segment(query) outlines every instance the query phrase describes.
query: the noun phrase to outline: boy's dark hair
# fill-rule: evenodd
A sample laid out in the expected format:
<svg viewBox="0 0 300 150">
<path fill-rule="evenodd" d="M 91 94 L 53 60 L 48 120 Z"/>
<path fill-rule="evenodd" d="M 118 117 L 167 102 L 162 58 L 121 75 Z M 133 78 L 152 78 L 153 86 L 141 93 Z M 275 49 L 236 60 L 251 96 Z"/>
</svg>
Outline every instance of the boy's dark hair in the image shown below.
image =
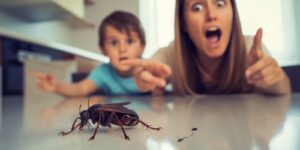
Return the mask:
<svg viewBox="0 0 300 150">
<path fill-rule="evenodd" d="M 133 31 L 137 33 L 141 41 L 141 43 L 145 45 L 146 43 L 145 38 L 145 34 L 141 24 L 139 20 L 136 16 L 131 13 L 123 11 L 115 11 L 103 19 L 102 23 L 100 25 L 98 30 L 99 46 L 103 47 L 104 46 L 105 34 L 105 28 L 109 25 L 113 26 L 115 28 L 119 31 L 122 32 L 124 31 L 128 34 L 126 35 L 130 35 L 130 31 Z"/>
</svg>

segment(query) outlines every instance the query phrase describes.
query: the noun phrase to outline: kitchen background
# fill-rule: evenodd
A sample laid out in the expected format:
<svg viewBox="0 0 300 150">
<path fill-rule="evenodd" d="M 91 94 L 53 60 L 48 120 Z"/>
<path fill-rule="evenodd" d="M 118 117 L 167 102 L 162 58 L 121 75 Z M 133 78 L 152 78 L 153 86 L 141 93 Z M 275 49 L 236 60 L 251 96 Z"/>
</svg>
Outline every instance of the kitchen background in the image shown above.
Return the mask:
<svg viewBox="0 0 300 150">
<path fill-rule="evenodd" d="M 0 31 L 12 31 L 24 36 L 49 42 L 55 42 L 83 49 L 97 53 L 100 53 L 97 44 L 97 27 L 102 19 L 111 12 L 118 9 L 130 11 L 140 17 L 146 31 L 148 45 L 145 52 L 144 57 L 149 57 L 160 47 L 166 46 L 174 39 L 173 27 L 174 17 L 175 0 L 111 0 L 109 1 L 103 0 L 13 0 L 0 0 Z M 258 27 L 264 27 L 264 42 L 274 57 L 278 60 L 280 64 L 285 65 L 295 64 L 300 63 L 299 54 L 300 29 L 295 27 L 300 26 L 300 0 L 237 0 L 239 11 L 241 17 L 244 34 L 253 35 Z M 63 6 L 55 6 L 59 8 L 50 8 L 58 4 Z"/>
<path fill-rule="evenodd" d="M 4 86 L 1 91 L 9 94 L 19 94 L 23 89 L 23 69 L 24 61 L 29 58 L 47 62 L 53 60 L 72 60 L 77 62 L 78 67 L 77 72 L 87 72 L 96 65 L 102 62 L 108 62 L 107 58 L 101 55 L 97 43 L 97 28 L 102 19 L 114 10 L 124 10 L 129 11 L 137 15 L 140 19 L 146 31 L 147 45 L 146 50 L 143 56 L 148 59 L 158 48 L 169 45 L 174 39 L 174 16 L 175 0 L 72 0 L 0 0 L 0 37 L 1 67 L 3 71 L 1 85 Z M 237 0 L 237 3 L 240 15 L 244 34 L 249 35 L 253 35 L 259 27 L 263 27 L 264 31 L 263 42 L 269 50 L 271 55 L 278 61 L 281 66 L 292 66 L 300 64 L 300 0 Z"/>
</svg>

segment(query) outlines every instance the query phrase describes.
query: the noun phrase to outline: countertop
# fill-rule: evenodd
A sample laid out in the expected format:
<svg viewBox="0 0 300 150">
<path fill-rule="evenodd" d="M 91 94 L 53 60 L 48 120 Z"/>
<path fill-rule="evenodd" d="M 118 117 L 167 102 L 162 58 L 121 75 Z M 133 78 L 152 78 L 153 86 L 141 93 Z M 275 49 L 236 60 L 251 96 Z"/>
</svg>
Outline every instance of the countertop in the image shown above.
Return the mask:
<svg viewBox="0 0 300 150">
<path fill-rule="evenodd" d="M 81 111 L 87 109 L 88 101 L 87 97 L 64 99 L 54 94 L 49 94 L 46 96 L 42 94 L 32 95 L 26 95 L 22 102 L 21 97 L 4 97 L 3 104 L 0 134 L 0 149 L 28 150 L 65 149 L 114 149 L 161 150 L 180 150 L 184 149 L 191 150 L 262 150 L 268 149 L 281 150 L 300 150 L 300 94 L 294 93 L 294 94 L 282 96 L 268 96 L 256 94 L 226 95 L 204 95 L 195 97 L 187 96 L 183 97 L 173 96 L 156 97 L 144 96 L 108 97 L 94 96 L 89 100 L 89 105 L 98 104 L 124 102 L 132 102 L 126 107 L 137 112 L 141 120 L 155 127 L 160 127 L 163 129 L 159 131 L 148 129 L 140 124 L 130 127 L 125 127 L 125 131 L 131 140 L 125 140 L 120 127 L 114 125 L 110 128 L 101 126 L 93 141 L 88 141 L 95 129 L 95 125 L 89 128 L 85 128 L 81 131 L 77 130 L 70 134 L 65 136 L 57 135 L 62 130 L 66 131 L 70 129 L 74 120 L 79 114 L 79 105 L 82 105 Z"/>
</svg>

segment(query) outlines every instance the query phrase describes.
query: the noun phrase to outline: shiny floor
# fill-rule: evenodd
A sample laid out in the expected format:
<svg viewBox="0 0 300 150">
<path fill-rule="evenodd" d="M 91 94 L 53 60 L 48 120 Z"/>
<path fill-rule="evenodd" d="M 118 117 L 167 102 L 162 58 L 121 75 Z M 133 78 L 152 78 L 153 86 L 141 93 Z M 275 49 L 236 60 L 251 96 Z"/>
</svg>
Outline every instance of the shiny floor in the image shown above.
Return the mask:
<svg viewBox="0 0 300 150">
<path fill-rule="evenodd" d="M 125 131 L 131 140 L 125 140 L 124 136 L 120 127 L 114 125 L 110 128 L 101 126 L 93 141 L 89 141 L 96 127 L 93 123 L 91 128 L 85 127 L 82 131 L 77 130 L 66 136 L 59 136 L 58 133 L 62 130 L 66 131 L 70 130 L 73 122 L 79 114 L 79 105 L 82 105 L 81 111 L 87 109 L 88 105 L 87 98 L 80 98 L 64 99 L 56 95 L 34 94 L 23 97 L 5 97 L 2 102 L 2 109 L 0 131 L 0 149 L 44 150 L 49 149 L 114 149 L 163 150 L 201 150 L 266 150 L 270 149 L 279 150 L 300 150 L 300 94 L 295 94 L 283 96 L 266 96 L 255 94 L 217 96 L 179 97 L 170 96 L 164 97 L 152 97 L 148 96 L 130 97 L 101 97 L 97 96 L 90 98 L 89 104 L 92 105 L 98 103 L 102 104 L 107 103 L 114 103 L 128 101 L 132 103 L 126 106 L 126 107 L 137 112 L 141 120 L 155 127 L 162 127 L 163 129 L 159 131 L 148 129 L 144 126 L 140 124 L 132 127 L 125 127 Z"/>
</svg>

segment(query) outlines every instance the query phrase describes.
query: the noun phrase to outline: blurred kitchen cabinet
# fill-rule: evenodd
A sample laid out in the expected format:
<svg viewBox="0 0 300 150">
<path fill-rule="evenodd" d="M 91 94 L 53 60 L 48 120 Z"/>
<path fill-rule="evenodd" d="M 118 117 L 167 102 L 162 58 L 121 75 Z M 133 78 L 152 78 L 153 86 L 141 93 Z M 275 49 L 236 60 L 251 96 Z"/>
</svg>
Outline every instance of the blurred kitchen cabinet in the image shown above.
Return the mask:
<svg viewBox="0 0 300 150">
<path fill-rule="evenodd" d="M 0 50 L 1 56 L 0 61 L 1 59 L 2 75 L 2 91 L 1 91 L 3 95 L 22 95 L 24 90 L 23 91 L 24 78 L 23 80 L 24 68 L 24 61 L 28 59 L 42 61 L 46 61 L 44 62 L 55 60 L 72 60 L 76 57 L 72 54 L 64 52 L 51 48 L 46 47 L 41 45 L 34 44 L 8 37 L 0 36 L 0 40 L 1 46 Z"/>
<path fill-rule="evenodd" d="M 10 0 L 4 1 L 6 0 L 1 0 L 0 3 L 0 8 L 9 13 L 29 22 L 34 22 L 54 20 L 65 20 L 69 23 L 74 26 L 85 27 L 94 27 L 94 25 L 86 20 L 84 18 L 84 9 L 85 1 L 83 0 Z"/>
</svg>

